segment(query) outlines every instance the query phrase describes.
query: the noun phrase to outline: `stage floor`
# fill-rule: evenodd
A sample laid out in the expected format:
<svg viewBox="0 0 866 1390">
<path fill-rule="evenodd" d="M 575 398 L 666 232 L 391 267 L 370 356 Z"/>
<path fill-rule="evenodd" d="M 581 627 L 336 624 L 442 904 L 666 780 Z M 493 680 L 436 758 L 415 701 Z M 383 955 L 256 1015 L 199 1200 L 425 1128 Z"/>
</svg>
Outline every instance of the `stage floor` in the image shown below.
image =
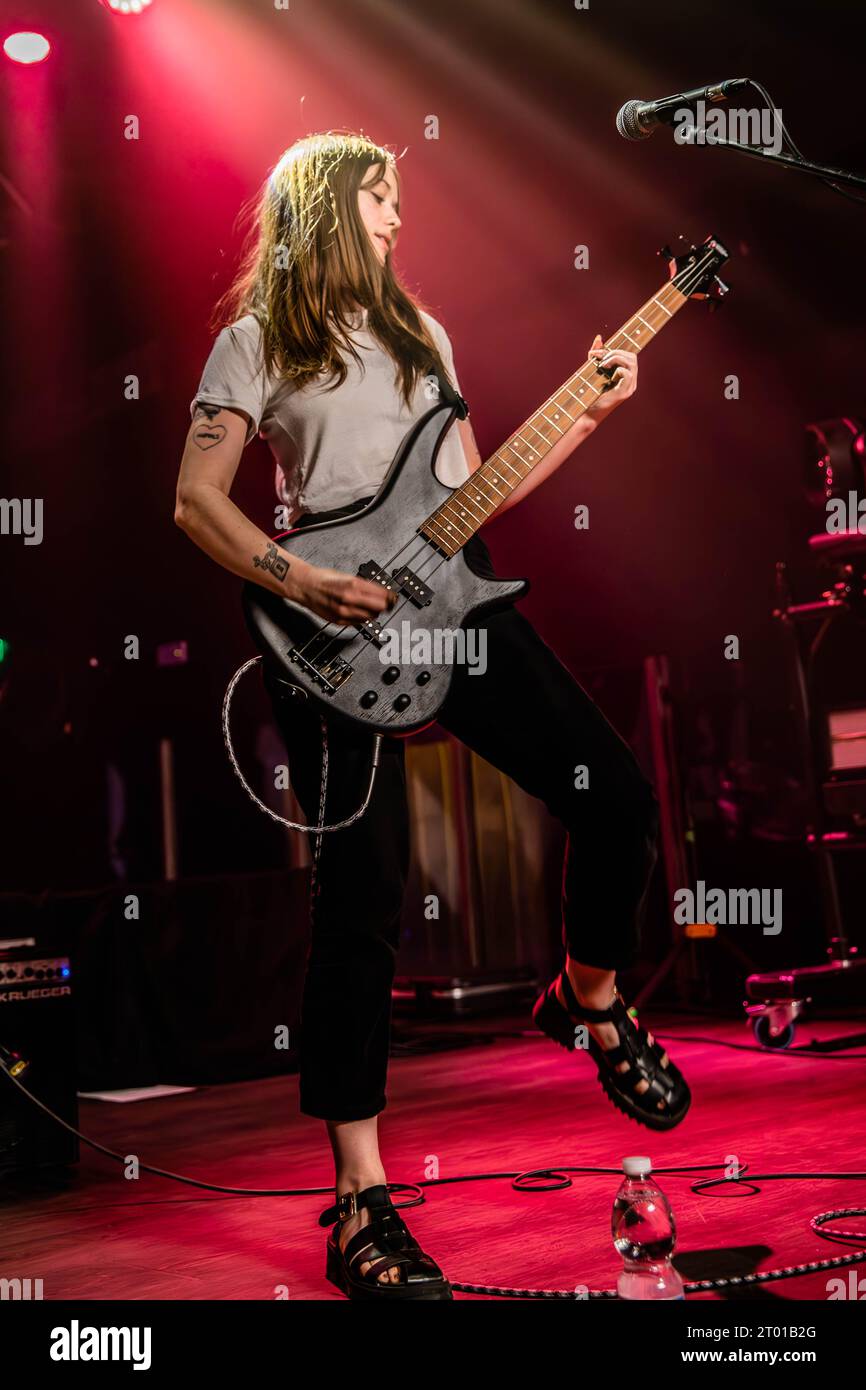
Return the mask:
<svg viewBox="0 0 866 1390">
<path fill-rule="evenodd" d="M 518 1019 L 462 1025 L 469 1031 L 501 1029 L 514 1035 L 454 1050 L 391 1059 L 388 1107 L 380 1118 L 382 1148 L 391 1181 L 420 1182 L 437 1164 L 439 1177 L 584 1164 L 617 1170 L 626 1154 L 650 1155 L 655 1168 L 695 1164 L 694 1174 L 660 1176 L 678 1225 L 677 1265 L 685 1281 L 747 1273 L 829 1258 L 846 1250 L 809 1230 L 811 1215 L 863 1203 L 863 1183 L 843 1180 L 761 1181 L 757 1195 L 748 1187 L 691 1193 L 691 1181 L 720 1174 L 733 1157 L 756 1172 L 862 1170 L 866 1136 L 862 1061 L 734 1049 L 712 1043 L 755 1045 L 742 1020 L 675 1016 L 649 1009 L 640 1021 L 662 1039 L 690 1082 L 694 1101 L 685 1122 L 669 1134 L 656 1134 L 622 1116 L 603 1095 L 588 1056 L 567 1054 Z M 0 1182 L 0 1276 L 42 1278 L 45 1299 L 272 1300 L 283 1286 L 291 1299 L 339 1299 L 324 1275 L 326 1233 L 316 1222 L 330 1196 L 256 1198 L 209 1193 L 144 1174 L 137 1180 L 124 1179 L 120 1166 L 83 1146 L 81 1161 L 60 1183 L 11 1177 Z M 610 1211 L 620 1178 L 614 1173 L 575 1175 L 571 1189 L 538 1194 L 515 1192 L 506 1178 L 427 1189 L 427 1203 L 404 1213 L 414 1234 L 454 1282 L 543 1289 L 613 1289 L 620 1266 L 610 1238 Z M 324 1126 L 298 1113 L 296 1075 L 202 1089 L 172 1097 L 123 1105 L 80 1101 L 80 1129 L 105 1145 L 170 1171 L 225 1185 L 260 1188 L 325 1186 L 331 1177 Z M 827 1301 L 827 1281 L 863 1267 L 851 1266 L 743 1289 L 739 1294 L 689 1296 Z M 859 1031 L 862 1020 L 802 1021 L 794 1047 Z"/>
</svg>

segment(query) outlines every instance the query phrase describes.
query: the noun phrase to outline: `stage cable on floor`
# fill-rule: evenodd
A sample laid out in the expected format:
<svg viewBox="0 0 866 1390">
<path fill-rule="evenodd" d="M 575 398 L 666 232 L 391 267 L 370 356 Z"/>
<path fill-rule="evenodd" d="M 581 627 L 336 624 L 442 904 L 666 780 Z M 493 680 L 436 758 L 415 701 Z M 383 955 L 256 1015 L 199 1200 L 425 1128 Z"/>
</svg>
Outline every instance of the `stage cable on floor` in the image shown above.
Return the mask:
<svg viewBox="0 0 866 1390">
<path fill-rule="evenodd" d="M 425 1203 L 424 1189 L 465 1183 L 510 1179 L 514 1190 L 529 1194 L 565 1189 L 573 1185 L 569 1174 L 607 1175 L 621 1177 L 621 1169 L 596 1166 L 558 1166 L 520 1171 L 454 1175 L 446 1178 L 428 1179 L 416 1184 L 388 1183 L 390 1193 L 411 1193 L 407 1200 L 394 1203 L 400 1209 Z M 859 1248 L 850 1254 L 746 1275 L 684 1282 L 685 1294 L 718 1291 L 730 1292 L 804 1274 L 822 1272 L 866 1261 L 866 1248 Z M 717 1186 L 752 1188 L 750 1195 L 758 1195 L 757 1181 L 866 1180 L 866 1172 L 796 1172 L 748 1174 L 748 1164 L 740 1164 L 735 1175 L 702 1179 L 691 1185 L 692 1192 L 703 1192 Z M 448 1280 L 455 1291 L 494 1297 L 537 1299 L 618 1299 L 614 1290 L 589 1290 L 582 1283 L 569 1290 L 543 1290 L 484 1285 Z M 249 1197 L 333 1195 L 332 1187 L 269 1189 L 241 1188 L 207 1182 L 149 1165 L 136 1157 L 138 1168 L 153 1175 L 210 1192 Z M 43 1113 L 86 1146 L 126 1167 L 130 1158 L 86 1136 L 55 1113 L 23 1085 L 4 1051 L 0 1058 L 0 1072 Z M 836 1209 L 811 1217 L 810 1226 L 820 1238 L 847 1243 L 851 1241 L 866 1242 L 866 1231 L 825 1229 L 832 1220 L 866 1217 L 866 1207 Z M 654 1168 L 654 1174 L 673 1176 L 729 1167 L 725 1164 L 698 1164 Z"/>
</svg>

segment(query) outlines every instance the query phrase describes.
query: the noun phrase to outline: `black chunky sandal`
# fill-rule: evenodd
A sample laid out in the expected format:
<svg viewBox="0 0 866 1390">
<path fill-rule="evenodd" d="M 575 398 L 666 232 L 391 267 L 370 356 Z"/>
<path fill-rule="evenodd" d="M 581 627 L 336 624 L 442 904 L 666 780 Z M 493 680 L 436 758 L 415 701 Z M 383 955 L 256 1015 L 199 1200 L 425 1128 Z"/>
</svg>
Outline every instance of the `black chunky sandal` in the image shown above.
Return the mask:
<svg viewBox="0 0 866 1390">
<path fill-rule="evenodd" d="M 397 1301 L 407 1299 L 443 1300 L 453 1298 L 450 1284 L 434 1261 L 425 1253 L 414 1239 L 393 1204 L 386 1184 L 378 1184 L 358 1192 L 344 1193 L 335 1204 L 321 1213 L 318 1225 L 325 1226 L 336 1221 L 327 1243 L 326 1278 L 351 1299 L 372 1299 L 382 1301 Z M 363 1208 L 369 1211 L 371 1220 L 348 1239 L 344 1250 L 339 1245 L 340 1224 Z M 379 1282 L 379 1275 L 392 1268 L 400 1268 L 400 1282 Z M 359 1272 L 361 1265 L 369 1261 L 371 1265 L 362 1276 Z"/>
<path fill-rule="evenodd" d="M 660 1065 L 665 1051 L 655 1040 L 650 1044 L 647 1032 L 632 1019 L 618 990 L 610 1007 L 603 1009 L 590 1009 L 579 1004 L 564 969 L 538 999 L 533 1010 L 533 1020 L 541 1031 L 568 1050 L 575 1050 L 575 1024 L 582 1022 L 596 1023 L 611 1022 L 617 1029 L 621 1043 L 606 1051 L 589 1032 L 588 1051 L 598 1065 L 598 1080 L 611 1101 L 622 1113 L 652 1129 L 670 1130 L 682 1121 L 690 1106 L 691 1094 L 685 1079 L 670 1058 L 665 1066 Z M 559 1002 L 555 989 L 560 980 L 566 1008 Z M 643 1080 L 649 1083 L 645 1092 L 637 1093 L 634 1088 Z M 615 1069 L 624 1061 L 630 1064 L 624 1072 Z M 664 1101 L 664 1110 L 657 1109 L 659 1100 Z"/>
</svg>

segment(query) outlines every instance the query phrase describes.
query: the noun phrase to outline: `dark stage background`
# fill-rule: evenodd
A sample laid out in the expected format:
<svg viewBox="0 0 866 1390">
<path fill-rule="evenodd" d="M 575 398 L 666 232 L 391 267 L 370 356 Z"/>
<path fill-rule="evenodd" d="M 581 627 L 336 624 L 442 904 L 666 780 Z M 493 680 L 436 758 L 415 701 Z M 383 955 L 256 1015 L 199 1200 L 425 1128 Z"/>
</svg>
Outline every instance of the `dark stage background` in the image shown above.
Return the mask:
<svg viewBox="0 0 866 1390">
<path fill-rule="evenodd" d="M 687 149 L 662 130 L 642 145 L 623 142 L 613 127 L 618 106 L 733 76 L 754 76 L 768 88 L 807 157 L 863 170 L 861 6 L 610 1 L 578 12 L 568 0 L 295 0 L 286 14 L 264 3 L 158 3 L 139 23 L 113 19 L 95 4 L 12 2 L 6 27 L 42 27 L 55 49 L 38 71 L 0 65 L 4 108 L 0 235 L 5 496 L 44 497 L 45 539 L 38 547 L 7 536 L 2 631 L 14 654 L 0 725 L 5 782 L 4 887 L 30 891 L 98 884 L 119 872 L 106 858 L 105 760 L 142 769 L 127 820 L 127 849 L 155 825 L 155 740 L 173 734 L 182 744 L 182 872 L 262 871 L 286 861 L 285 839 L 246 802 L 225 761 L 218 709 L 227 678 L 252 650 L 241 620 L 238 581 L 205 558 L 173 524 L 174 487 L 193 395 L 213 337 L 208 316 L 234 270 L 242 232 L 236 216 L 286 146 L 311 130 L 358 127 L 401 153 L 403 228 L 395 262 L 404 281 L 445 325 L 484 458 L 582 362 L 595 332 L 612 333 L 666 277 L 655 251 L 668 239 L 718 234 L 732 252 L 729 299 L 715 316 L 693 303 L 641 359 L 639 392 L 547 484 L 485 532 L 500 573 L 532 577 L 524 609 L 569 666 L 584 671 L 634 667 L 650 651 L 670 655 L 718 759 L 727 755 L 739 698 L 750 756 L 785 770 L 793 759 L 778 638 L 772 623 L 774 561 L 788 560 L 801 598 L 815 596 L 821 584 L 805 555 L 805 537 L 820 526 L 801 495 L 803 424 L 864 409 L 864 212 L 820 185 L 717 149 Z M 266 531 L 275 529 L 272 456 L 258 439 L 245 452 L 233 497 Z M 251 759 L 265 704 L 250 688 L 241 699 L 239 752 Z M 188 666 L 156 668 L 157 645 L 187 640 Z M 740 635 L 742 662 L 723 659 L 725 635 Z M 126 374 L 140 376 L 141 400 L 123 398 Z M 574 508 L 589 505 L 590 530 L 574 530 Z M 124 140 L 123 121 L 138 115 L 142 138 Z M 589 270 L 573 269 L 574 247 L 589 246 Z M 140 661 L 122 659 L 127 636 L 140 639 Z M 740 400 L 723 396 L 728 375 L 739 376 Z M 424 139 L 424 120 L 438 116 L 439 140 Z"/>
</svg>

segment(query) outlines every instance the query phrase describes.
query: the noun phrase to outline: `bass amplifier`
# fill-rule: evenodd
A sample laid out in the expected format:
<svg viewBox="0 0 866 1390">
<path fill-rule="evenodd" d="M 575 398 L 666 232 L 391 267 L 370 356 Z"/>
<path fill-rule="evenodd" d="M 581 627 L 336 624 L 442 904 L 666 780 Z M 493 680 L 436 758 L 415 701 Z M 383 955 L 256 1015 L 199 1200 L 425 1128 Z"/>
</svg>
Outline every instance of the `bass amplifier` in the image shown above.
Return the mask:
<svg viewBox="0 0 866 1390">
<path fill-rule="evenodd" d="M 40 953 L 32 940 L 0 943 L 0 1177 L 24 1171 L 71 1164 L 79 1159 L 78 1137 L 66 1131 L 23 1094 L 7 1073 L 10 1069 L 17 1073 L 17 1080 L 45 1106 L 76 1129 L 78 1121 L 73 1000 L 70 962 L 67 956 Z"/>
</svg>

